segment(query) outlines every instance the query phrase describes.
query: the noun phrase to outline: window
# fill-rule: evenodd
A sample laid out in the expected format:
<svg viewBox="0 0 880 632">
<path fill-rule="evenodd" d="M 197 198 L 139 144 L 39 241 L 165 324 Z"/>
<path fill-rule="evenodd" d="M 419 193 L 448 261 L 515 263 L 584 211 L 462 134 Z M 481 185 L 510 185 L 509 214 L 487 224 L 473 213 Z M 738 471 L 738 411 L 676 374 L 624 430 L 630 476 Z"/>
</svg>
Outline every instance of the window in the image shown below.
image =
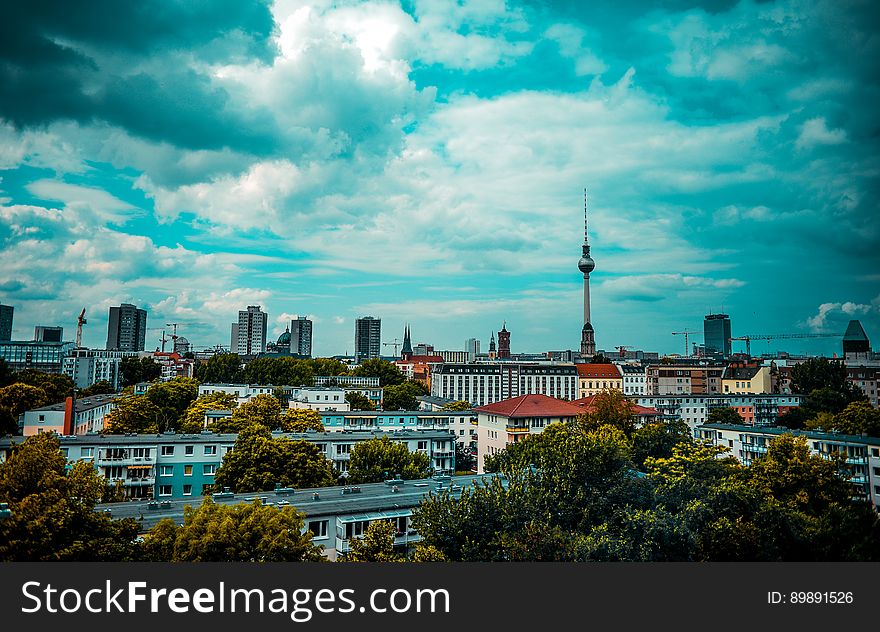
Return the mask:
<svg viewBox="0 0 880 632">
<path fill-rule="evenodd" d="M 194 452 L 194 446 L 192 445 L 188 445 L 184 447 L 185 451 L 185 456 L 193 456 Z"/>
<path fill-rule="evenodd" d="M 216 465 L 214 464 L 205 464 L 203 470 L 203 474 L 209 476 L 213 476 L 216 472 Z"/>
<path fill-rule="evenodd" d="M 204 446 L 204 455 L 208 456 L 212 456 L 217 454 L 217 446 L 215 445 L 212 445 L 208 446 Z"/>
<path fill-rule="evenodd" d="M 174 446 L 162 446 L 161 449 L 161 455 L 164 456 L 173 456 L 174 454 Z"/>
<path fill-rule="evenodd" d="M 308 530 L 312 532 L 314 538 L 323 538 L 327 537 L 328 520 L 319 520 L 317 521 L 310 521 L 308 524 Z"/>
<path fill-rule="evenodd" d="M 172 476 L 173 474 L 173 466 L 169 465 L 162 465 L 160 468 L 160 476 Z"/>
<path fill-rule="evenodd" d="M 193 465 L 185 465 L 184 468 L 184 476 L 192 476 L 193 469 Z"/>
<path fill-rule="evenodd" d="M 81 459 L 89 459 L 93 458 L 94 454 L 94 447 L 84 447 L 81 451 Z"/>
<path fill-rule="evenodd" d="M 44 414 L 40 414 L 38 418 L 39 423 L 40 422 L 44 422 L 45 420 L 45 416 Z"/>
<path fill-rule="evenodd" d="M 192 487 L 191 483 L 183 486 L 183 495 L 186 496 L 192 495 Z"/>
<path fill-rule="evenodd" d="M 417 449 L 420 450 L 427 450 L 428 445 L 428 441 L 418 441 L 417 445 Z"/>
<path fill-rule="evenodd" d="M 160 485 L 159 490 L 159 495 L 162 496 L 171 496 L 172 494 L 172 486 L 170 485 Z"/>
</svg>

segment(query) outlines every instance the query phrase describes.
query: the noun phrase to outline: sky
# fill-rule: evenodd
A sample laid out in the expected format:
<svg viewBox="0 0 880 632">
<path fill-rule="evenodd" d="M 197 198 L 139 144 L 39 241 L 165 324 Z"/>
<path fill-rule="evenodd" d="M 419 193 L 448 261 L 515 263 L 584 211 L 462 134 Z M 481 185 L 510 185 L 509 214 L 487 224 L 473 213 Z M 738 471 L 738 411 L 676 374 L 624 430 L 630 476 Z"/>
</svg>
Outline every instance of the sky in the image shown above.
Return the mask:
<svg viewBox="0 0 880 632">
<path fill-rule="evenodd" d="M 414 339 L 442 349 L 463 349 L 467 338 L 487 339 L 506 322 L 514 353 L 579 348 L 582 321 L 582 279 L 577 267 L 583 235 L 583 188 L 589 192 L 593 322 L 598 349 L 620 346 L 681 353 L 685 342 L 671 331 L 702 330 L 703 315 L 723 310 L 731 316 L 733 334 L 841 333 L 857 317 L 880 348 L 880 37 L 880 11 L 871 0 L 610 2 L 417 0 L 366 2 L 215 0 L 82 1 L 51 1 L 8 5 L 0 29 L 0 302 L 15 306 L 14 338 L 31 339 L 34 325 L 61 325 L 72 340 L 80 309 L 87 308 L 84 345 L 103 348 L 109 307 L 128 301 L 148 310 L 148 350 L 172 321 L 197 349 L 228 343 L 236 312 L 256 303 L 269 313 L 269 339 L 279 336 L 292 316 L 313 319 L 315 355 L 352 354 L 355 317 L 381 317 L 384 342 L 400 339 L 408 322 Z M 841 339 L 830 337 L 754 343 L 752 352 L 835 353 Z"/>
</svg>

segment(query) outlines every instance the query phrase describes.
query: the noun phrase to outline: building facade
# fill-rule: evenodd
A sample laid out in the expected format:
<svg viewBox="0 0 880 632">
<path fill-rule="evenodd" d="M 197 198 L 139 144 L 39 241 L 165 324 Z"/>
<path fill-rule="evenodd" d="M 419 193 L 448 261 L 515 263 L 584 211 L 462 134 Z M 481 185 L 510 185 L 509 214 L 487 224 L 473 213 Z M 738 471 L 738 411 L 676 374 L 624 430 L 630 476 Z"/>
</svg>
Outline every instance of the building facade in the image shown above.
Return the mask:
<svg viewBox="0 0 880 632">
<path fill-rule="evenodd" d="M 380 358 L 381 352 L 381 319 L 375 318 L 371 316 L 366 316 L 355 320 L 355 361 L 359 364 L 365 360 Z"/>
<path fill-rule="evenodd" d="M 651 395 L 632 398 L 638 405 L 657 409 L 665 417 L 671 419 L 679 418 L 693 428 L 707 422 L 712 409 L 729 407 L 737 411 L 745 422 L 759 426 L 777 426 L 779 416 L 802 404 L 804 399 L 803 395 L 780 395 L 776 394 L 756 395 L 751 394 L 731 395 L 668 395 L 662 396 Z"/>
<path fill-rule="evenodd" d="M 704 323 L 704 345 L 706 353 L 720 356 L 727 359 L 731 354 L 731 322 L 728 314 L 710 314 L 705 316 Z"/>
<path fill-rule="evenodd" d="M 248 306 L 246 310 L 238 311 L 238 321 L 232 324 L 231 345 L 231 352 L 243 356 L 253 356 L 266 351 L 266 342 L 268 314 L 261 310 L 261 306 Z"/>
<path fill-rule="evenodd" d="M 311 320 L 305 317 L 300 317 L 291 320 L 290 329 L 290 353 L 311 358 L 312 352 L 312 338 L 313 324 Z"/>
<path fill-rule="evenodd" d="M 109 308 L 108 331 L 106 350 L 141 351 L 145 350 L 147 313 L 142 309 L 138 309 L 135 305 L 123 303 L 119 306 Z"/>
<path fill-rule="evenodd" d="M 120 365 L 123 358 L 137 356 L 138 352 L 76 348 L 63 361 L 62 372 L 73 380 L 77 388 L 86 388 L 100 381 L 107 381 L 114 390 L 118 390 L 121 385 Z"/>
<path fill-rule="evenodd" d="M 727 394 L 767 394 L 774 392 L 771 375 L 771 367 L 767 366 L 753 367 L 743 367 L 731 365 L 726 369 L 722 378 L 722 393 Z"/>
<path fill-rule="evenodd" d="M 71 397 L 62 402 L 26 411 L 20 417 L 19 422 L 20 430 L 25 437 L 48 432 L 53 432 L 60 435 L 82 435 L 92 432 L 99 432 L 105 428 L 105 416 L 115 408 L 118 395 L 98 395 L 75 400 Z"/>
<path fill-rule="evenodd" d="M 432 372 L 431 385 L 431 395 L 448 399 L 468 401 L 472 406 L 481 406 L 526 394 L 542 394 L 562 399 L 574 400 L 578 398 L 578 374 L 575 364 L 525 364 L 513 362 L 498 362 L 494 363 L 459 364 L 445 364 L 436 366 Z"/>
<path fill-rule="evenodd" d="M 10 341 L 12 338 L 14 307 L 13 306 L 0 304 L 0 341 Z"/>
<path fill-rule="evenodd" d="M 64 359 L 70 355 L 76 345 L 72 342 L 57 342 L 15 341 L 9 340 L 0 342 L 0 357 L 6 361 L 12 371 L 20 371 L 26 369 L 33 369 L 49 373 L 62 373 Z"/>
<path fill-rule="evenodd" d="M 620 364 L 616 365 L 622 376 L 622 389 L 625 396 L 637 396 L 647 394 L 647 381 L 645 367 L 639 365 Z"/>
<path fill-rule="evenodd" d="M 622 377 L 616 365 L 612 364 L 580 363 L 576 365 L 578 376 L 578 398 L 583 398 L 594 395 L 607 390 L 616 390 L 623 391 L 623 382 Z"/>
<path fill-rule="evenodd" d="M 35 326 L 34 340 L 40 342 L 63 342 L 63 327 L 53 326 Z"/>
</svg>

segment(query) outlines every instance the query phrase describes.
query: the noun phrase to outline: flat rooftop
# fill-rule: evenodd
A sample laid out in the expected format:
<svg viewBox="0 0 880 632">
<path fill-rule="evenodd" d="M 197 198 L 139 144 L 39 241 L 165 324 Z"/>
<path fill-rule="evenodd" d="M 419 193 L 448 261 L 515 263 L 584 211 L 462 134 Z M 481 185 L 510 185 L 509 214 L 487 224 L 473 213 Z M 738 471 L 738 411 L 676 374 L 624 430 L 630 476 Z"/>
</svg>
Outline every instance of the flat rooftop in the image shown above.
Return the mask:
<svg viewBox="0 0 880 632">
<path fill-rule="evenodd" d="M 795 430 L 784 427 L 759 426 L 740 424 L 707 423 L 697 427 L 749 433 L 750 434 L 771 434 L 775 435 L 790 434 L 797 436 L 804 436 L 810 439 L 864 444 L 869 445 L 880 445 L 880 437 L 870 437 L 866 435 L 852 435 L 835 432 L 829 432 L 805 430 Z"/>
<path fill-rule="evenodd" d="M 76 412 L 83 412 L 106 405 L 121 396 L 117 394 L 104 394 L 89 397 L 76 399 L 75 406 Z M 57 403 L 33 409 L 26 412 L 37 411 L 65 411 L 65 402 Z"/>
</svg>

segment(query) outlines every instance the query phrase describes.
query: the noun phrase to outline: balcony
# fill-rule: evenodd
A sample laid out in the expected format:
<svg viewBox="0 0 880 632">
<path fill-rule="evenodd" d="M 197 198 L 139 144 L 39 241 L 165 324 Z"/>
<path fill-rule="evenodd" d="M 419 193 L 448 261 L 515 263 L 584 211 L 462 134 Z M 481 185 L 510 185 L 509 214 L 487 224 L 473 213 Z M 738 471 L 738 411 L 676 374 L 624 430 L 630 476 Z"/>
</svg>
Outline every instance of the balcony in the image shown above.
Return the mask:
<svg viewBox="0 0 880 632">
<path fill-rule="evenodd" d="M 99 453 L 95 464 L 99 466 L 106 465 L 118 465 L 122 466 L 133 465 L 154 465 L 156 462 L 155 454 L 149 457 L 137 457 L 125 455 L 119 456 L 118 455 L 108 456 L 104 453 Z"/>
<path fill-rule="evenodd" d="M 452 450 L 444 450 L 440 451 L 438 450 L 433 453 L 433 458 L 450 458 L 454 456 L 455 452 Z"/>
<path fill-rule="evenodd" d="M 506 428 L 506 432 L 510 434 L 518 434 L 529 433 L 530 429 L 529 426 L 507 425 Z"/>
</svg>

